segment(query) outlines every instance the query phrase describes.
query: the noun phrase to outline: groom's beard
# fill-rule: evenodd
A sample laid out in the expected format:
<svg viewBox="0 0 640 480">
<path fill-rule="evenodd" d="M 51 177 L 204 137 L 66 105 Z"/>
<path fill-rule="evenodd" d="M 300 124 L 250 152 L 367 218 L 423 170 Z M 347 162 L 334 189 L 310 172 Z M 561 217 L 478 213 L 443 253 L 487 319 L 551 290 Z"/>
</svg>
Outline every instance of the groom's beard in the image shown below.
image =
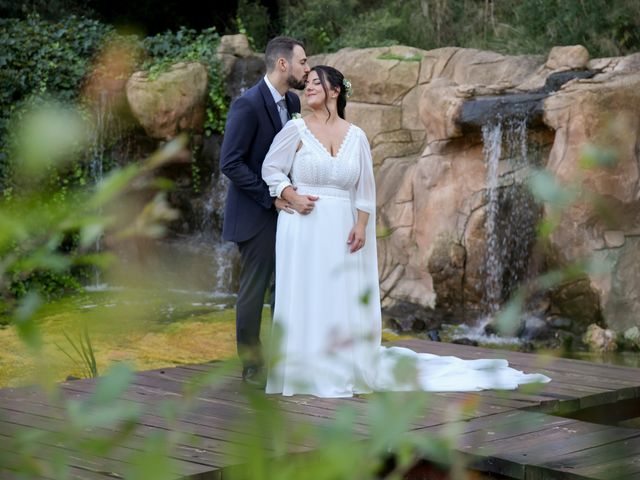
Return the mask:
<svg viewBox="0 0 640 480">
<path fill-rule="evenodd" d="M 294 75 L 289 74 L 287 78 L 287 83 L 288 87 L 294 89 L 299 90 L 303 90 L 305 87 L 306 75 L 302 79 L 298 79 L 293 76 Z"/>
</svg>

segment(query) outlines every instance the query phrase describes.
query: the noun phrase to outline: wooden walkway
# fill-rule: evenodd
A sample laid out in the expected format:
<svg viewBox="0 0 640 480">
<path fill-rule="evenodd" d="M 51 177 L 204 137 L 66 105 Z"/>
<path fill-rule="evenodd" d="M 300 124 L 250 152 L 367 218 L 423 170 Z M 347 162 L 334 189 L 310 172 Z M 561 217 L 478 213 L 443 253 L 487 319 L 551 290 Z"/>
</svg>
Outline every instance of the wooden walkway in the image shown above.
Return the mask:
<svg viewBox="0 0 640 480">
<path fill-rule="evenodd" d="M 535 355 L 416 340 L 395 343 L 415 350 L 464 358 L 507 358 L 512 366 L 530 372 L 546 373 L 553 381 L 532 393 L 522 388 L 516 392 L 428 393 L 428 407 L 411 423 L 411 435 L 437 434 L 454 425 L 458 430 L 456 451 L 475 469 L 518 479 L 584 479 L 623 480 L 640 479 L 640 429 L 604 425 L 555 415 L 575 411 L 591 412 L 614 419 L 622 415 L 640 417 L 640 369 L 596 364 L 573 360 L 541 357 Z M 66 452 L 71 478 L 97 480 L 123 477 L 128 469 L 127 457 L 145 447 L 145 439 L 171 428 L 186 434 L 172 451 L 176 479 L 224 479 L 231 468 L 247 461 L 232 444 L 249 444 L 256 439 L 256 429 L 244 428 L 238 420 L 251 416 L 255 403 L 238 377 L 229 373 L 221 383 L 193 396 L 191 410 L 181 413 L 172 424 L 156 408 L 163 400 L 184 398 L 184 388 L 194 377 L 218 367 L 206 364 L 139 372 L 122 399 L 142 408 L 144 413 L 135 426 L 135 433 L 122 444 L 102 456 L 70 456 L 65 444 L 52 441 L 34 447 L 33 458 L 52 459 Z M 58 431 L 68 420 L 60 406 L 39 390 L 32 388 L 0 389 L 0 441 L 7 446 L 10 438 L 27 429 Z M 358 438 L 367 438 L 367 396 L 349 399 L 321 399 L 305 396 L 288 397 L 270 396 L 291 424 L 329 425 L 337 409 L 347 404 L 357 411 L 356 434 Z M 96 380 L 79 380 L 60 384 L 65 398 L 84 399 L 91 396 Z M 0 451 L 0 479 L 19 478 L 10 470 L 19 460 L 19 452 Z M 313 451 L 313 445 L 301 438 L 287 444 L 287 453 Z M 463 417 L 448 418 L 452 405 L 465 405 Z"/>
</svg>

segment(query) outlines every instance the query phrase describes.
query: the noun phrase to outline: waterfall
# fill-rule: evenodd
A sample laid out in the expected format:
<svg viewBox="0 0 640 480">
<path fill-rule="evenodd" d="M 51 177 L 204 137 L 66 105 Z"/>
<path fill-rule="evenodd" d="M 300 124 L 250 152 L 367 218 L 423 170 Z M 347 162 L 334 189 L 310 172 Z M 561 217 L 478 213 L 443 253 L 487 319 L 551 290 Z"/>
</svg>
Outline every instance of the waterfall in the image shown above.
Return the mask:
<svg viewBox="0 0 640 480">
<path fill-rule="evenodd" d="M 536 204 L 525 183 L 532 164 L 528 139 L 527 117 L 513 117 L 506 120 L 499 118 L 483 126 L 482 131 L 484 146 L 483 152 L 486 165 L 486 215 L 485 219 L 486 245 L 484 264 L 484 292 L 483 307 L 486 315 L 493 316 L 503 304 L 531 274 L 531 253 L 536 237 L 536 225 L 540 215 L 540 207 Z"/>
<path fill-rule="evenodd" d="M 109 103 L 109 97 L 108 92 L 103 90 L 98 96 L 98 101 L 94 103 L 93 114 L 94 121 L 91 133 L 91 147 L 88 152 L 89 172 L 92 181 L 95 186 L 103 180 L 105 155 L 107 150 L 107 145 L 108 131 L 114 120 Z M 93 267 L 93 284 L 89 285 L 94 289 L 99 289 L 103 287 L 101 283 L 101 275 L 99 267 Z M 99 253 L 102 249 L 100 236 L 96 240 L 94 247 L 95 252 Z"/>
<path fill-rule="evenodd" d="M 229 182 L 228 178 L 217 170 L 211 176 L 211 182 L 204 199 L 203 212 L 199 232 L 197 236 L 198 241 L 206 245 L 212 250 L 216 265 L 214 292 L 218 295 L 228 295 L 232 289 L 233 268 L 236 262 L 237 252 L 234 244 L 223 240 L 221 234 L 221 221 L 223 217 L 226 197 Z"/>
<path fill-rule="evenodd" d="M 215 283 L 213 287 L 215 294 L 220 296 L 229 295 L 234 289 L 234 268 L 238 263 L 238 254 L 236 246 L 232 243 L 224 241 L 221 236 L 222 221 L 229 182 L 228 178 L 220 172 L 217 167 L 218 157 L 212 159 L 216 166 L 211 174 L 210 183 L 204 196 L 199 228 L 195 238 L 201 247 L 211 251 L 215 262 Z M 232 102 L 243 94 L 248 89 L 248 67 L 246 62 L 236 62 L 234 69 L 235 82 L 230 94 Z"/>
<path fill-rule="evenodd" d="M 89 114 L 92 120 L 90 125 L 89 134 L 90 145 L 85 154 L 86 170 L 89 179 L 92 185 L 98 185 L 104 178 L 104 174 L 110 170 L 114 165 L 118 165 L 131 158 L 133 147 L 129 133 L 130 127 L 118 112 L 120 100 L 114 92 L 106 90 L 102 90 L 91 98 L 93 99 L 87 105 Z M 93 267 L 93 277 L 86 286 L 94 290 L 102 290 L 108 287 L 103 282 L 99 268 Z M 103 251 L 102 238 L 98 237 L 93 248 L 96 253 Z"/>
<path fill-rule="evenodd" d="M 483 125 L 482 134 L 484 147 L 483 152 L 486 164 L 487 201 L 485 227 L 486 233 L 485 276 L 484 300 L 487 314 L 492 315 L 499 309 L 501 297 L 503 268 L 499 248 L 497 230 L 497 223 L 499 204 L 498 179 L 499 162 L 502 150 L 502 121 L 496 121 L 495 123 Z"/>
</svg>

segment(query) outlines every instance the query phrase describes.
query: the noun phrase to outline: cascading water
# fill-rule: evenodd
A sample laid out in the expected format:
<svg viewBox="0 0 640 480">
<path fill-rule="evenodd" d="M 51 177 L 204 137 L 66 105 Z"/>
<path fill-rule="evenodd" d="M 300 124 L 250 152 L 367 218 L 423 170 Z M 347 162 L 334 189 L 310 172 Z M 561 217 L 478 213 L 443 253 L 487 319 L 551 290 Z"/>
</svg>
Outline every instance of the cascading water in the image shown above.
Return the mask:
<svg viewBox="0 0 640 480">
<path fill-rule="evenodd" d="M 201 248 L 210 251 L 215 263 L 215 276 L 214 295 L 220 296 L 229 295 L 234 289 L 234 267 L 237 263 L 238 252 L 234 243 L 224 241 L 221 236 L 222 221 L 229 182 L 228 178 L 221 173 L 217 167 L 217 154 L 211 159 L 215 164 L 208 187 L 202 201 L 202 205 L 199 228 L 192 244 L 197 248 Z M 246 62 L 236 62 L 234 74 L 236 78 L 231 94 L 231 103 L 245 92 L 248 85 L 247 81 L 248 69 Z"/>
<path fill-rule="evenodd" d="M 486 164 L 487 201 L 485 227 L 487 236 L 486 243 L 484 300 L 487 314 L 492 315 L 499 309 L 501 296 L 501 282 L 503 267 L 499 250 L 497 231 L 496 227 L 499 208 L 498 173 L 502 147 L 502 122 L 498 121 L 492 124 L 483 125 L 482 134 L 484 147 L 483 152 Z"/>
<path fill-rule="evenodd" d="M 529 152 L 527 121 L 527 117 L 516 117 L 505 120 L 500 118 L 483 126 L 482 131 L 486 169 L 486 249 L 484 267 L 484 310 L 487 317 L 492 317 L 521 283 L 529 278 L 531 253 L 536 237 L 536 224 L 540 215 L 540 208 L 534 201 L 525 184 L 532 165 Z"/>
<path fill-rule="evenodd" d="M 102 90 L 90 96 L 91 100 L 86 104 L 87 112 L 91 119 L 89 134 L 90 143 L 85 155 L 88 178 L 93 185 L 97 185 L 104 179 L 104 175 L 114 166 L 126 163 L 136 156 L 132 153 L 136 148 L 132 140 L 131 129 L 131 124 L 122 114 L 122 99 L 116 91 Z M 85 288 L 92 291 L 98 291 L 115 288 L 106 284 L 98 267 L 94 267 L 91 278 Z M 98 237 L 93 247 L 94 251 L 100 253 L 103 249 L 102 238 Z"/>
<path fill-rule="evenodd" d="M 211 175 L 211 183 L 204 200 L 203 213 L 199 233 L 197 237 L 199 242 L 206 244 L 212 249 L 216 264 L 216 269 L 214 290 L 216 295 L 227 295 L 232 289 L 233 268 L 236 262 L 237 251 L 234 244 L 223 240 L 221 236 L 221 223 L 229 180 L 223 175 L 216 171 Z"/>
<path fill-rule="evenodd" d="M 112 131 L 119 130 L 116 120 L 113 115 L 108 92 L 103 90 L 97 96 L 96 102 L 94 102 L 92 111 L 93 117 L 93 127 L 90 132 L 91 146 L 87 154 L 88 155 L 89 173 L 93 184 L 96 185 L 102 181 L 104 173 L 104 165 L 108 142 Z M 107 287 L 101 283 L 101 274 L 99 268 L 94 267 L 93 272 L 93 284 L 86 286 L 93 290 L 99 290 Z M 96 252 L 102 251 L 101 238 L 97 237 L 94 247 Z"/>
</svg>

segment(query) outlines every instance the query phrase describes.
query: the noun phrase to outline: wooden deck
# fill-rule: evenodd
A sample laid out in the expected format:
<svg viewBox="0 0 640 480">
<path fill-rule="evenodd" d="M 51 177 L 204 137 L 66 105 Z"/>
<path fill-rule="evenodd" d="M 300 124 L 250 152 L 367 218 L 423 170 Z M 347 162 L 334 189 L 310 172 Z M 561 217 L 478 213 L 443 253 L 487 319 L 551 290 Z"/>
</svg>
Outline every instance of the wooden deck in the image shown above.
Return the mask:
<svg viewBox="0 0 640 480">
<path fill-rule="evenodd" d="M 458 429 L 456 450 L 473 468 L 518 479 L 585 479 L 620 480 L 640 479 L 640 429 L 604 425 L 553 415 L 560 412 L 590 411 L 613 418 L 622 414 L 640 416 L 640 369 L 596 364 L 573 360 L 540 357 L 535 355 L 416 340 L 395 343 L 415 350 L 464 358 L 507 358 L 514 368 L 548 374 L 553 380 L 534 393 L 523 389 L 513 392 L 429 393 L 427 409 L 411 423 L 410 435 L 436 434 L 454 426 Z M 172 429 L 186 434 L 172 451 L 175 479 L 224 479 L 228 470 L 247 461 L 233 444 L 251 443 L 260 430 L 243 427 L 238 420 L 252 415 L 255 403 L 238 377 L 228 373 L 222 382 L 193 396 L 191 410 L 180 413 L 172 423 L 155 408 L 164 400 L 184 398 L 184 388 L 193 377 L 219 367 L 207 364 L 138 372 L 123 398 L 128 404 L 140 406 L 145 412 L 135 426 L 135 433 L 122 444 L 101 456 L 71 455 L 65 443 L 50 441 L 34 448 L 33 457 L 47 460 L 66 453 L 71 478 L 98 480 L 121 478 L 130 466 L 127 459 L 142 448 L 149 436 Z M 30 428 L 56 432 L 67 420 L 61 406 L 36 388 L 0 389 L 0 442 Z M 269 396 L 278 405 L 290 424 L 326 425 L 333 420 L 337 408 L 348 404 L 357 411 L 356 438 L 367 438 L 367 396 L 349 399 L 321 399 L 305 396 L 288 397 Z M 79 380 L 60 384 L 65 398 L 78 399 L 88 398 L 95 386 L 95 380 Z M 0 467 L 0 479 L 17 478 L 10 468 L 19 461 L 19 453 L 4 450 Z M 315 447 L 303 438 L 289 441 L 287 453 L 303 453 Z M 462 416 L 450 418 L 451 405 L 466 405 Z"/>
</svg>

